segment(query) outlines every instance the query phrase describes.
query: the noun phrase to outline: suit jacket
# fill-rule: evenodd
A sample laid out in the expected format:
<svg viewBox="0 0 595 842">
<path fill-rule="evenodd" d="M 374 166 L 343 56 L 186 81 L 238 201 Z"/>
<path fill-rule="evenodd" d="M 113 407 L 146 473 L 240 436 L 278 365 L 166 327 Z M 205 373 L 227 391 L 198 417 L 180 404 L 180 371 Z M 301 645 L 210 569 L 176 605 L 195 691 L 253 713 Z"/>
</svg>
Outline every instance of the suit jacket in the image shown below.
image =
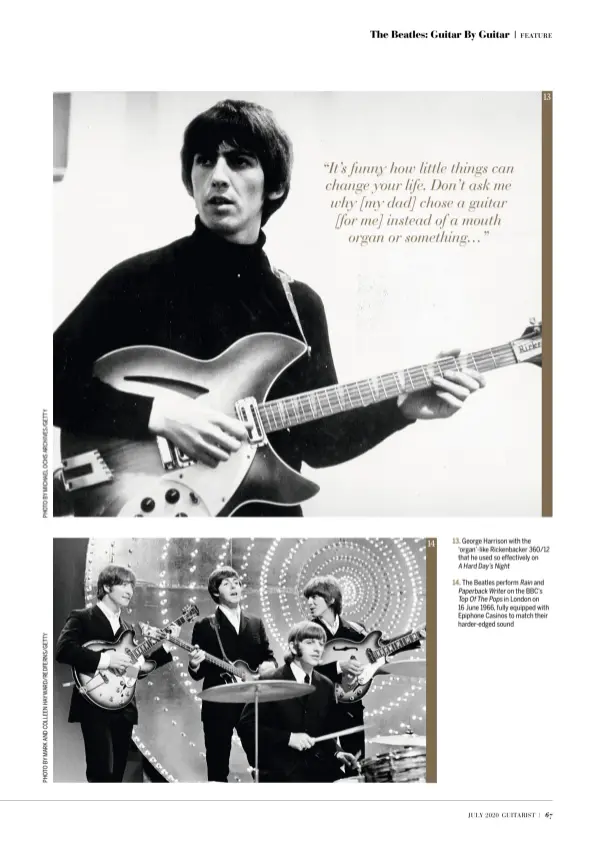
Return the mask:
<svg viewBox="0 0 595 842">
<path fill-rule="evenodd" d="M 58 639 L 56 646 L 56 660 L 60 663 L 67 664 L 81 672 L 92 675 L 96 672 L 101 655 L 83 647 L 85 643 L 95 640 L 115 642 L 121 633 L 134 626 L 121 621 L 120 629 L 115 635 L 107 618 L 101 609 L 96 605 L 91 608 L 80 609 L 72 611 Z M 126 707 L 118 711 L 106 711 L 96 706 L 85 698 L 75 686 L 72 695 L 68 722 L 80 722 L 82 717 L 94 716 L 99 718 L 122 715 L 136 724 L 138 720 L 138 711 L 134 697 Z M 150 655 L 150 659 L 160 666 L 171 661 L 173 657 L 160 647 Z"/>
<path fill-rule="evenodd" d="M 336 706 L 333 684 L 325 677 L 314 671 L 312 675 L 312 683 L 316 691 L 310 695 L 286 700 L 259 704 L 259 763 L 262 781 L 276 782 L 288 780 L 297 781 L 331 781 L 339 777 L 339 768 L 334 756 L 339 747 L 335 740 L 322 741 L 306 751 L 298 751 L 288 746 L 291 733 L 306 733 L 313 737 L 332 732 L 333 716 Z M 254 703 L 245 705 L 238 727 L 238 732 L 250 763 L 254 766 L 255 728 L 255 718 Z M 286 664 L 274 672 L 269 680 L 296 681 L 290 665 Z"/>
<path fill-rule="evenodd" d="M 198 646 L 206 652 L 223 660 L 228 659 L 232 661 L 244 660 L 252 670 L 256 670 L 260 664 L 266 661 L 276 662 L 263 623 L 261 619 L 241 612 L 240 626 L 238 633 L 222 611 L 217 609 L 214 614 L 203 618 L 194 625 L 192 636 L 192 644 Z M 189 667 L 189 675 L 197 681 L 203 679 L 203 690 L 229 682 L 229 676 L 220 668 L 204 660 L 195 671 Z M 220 636 L 225 652 L 222 652 L 213 623 L 217 622 Z"/>
</svg>

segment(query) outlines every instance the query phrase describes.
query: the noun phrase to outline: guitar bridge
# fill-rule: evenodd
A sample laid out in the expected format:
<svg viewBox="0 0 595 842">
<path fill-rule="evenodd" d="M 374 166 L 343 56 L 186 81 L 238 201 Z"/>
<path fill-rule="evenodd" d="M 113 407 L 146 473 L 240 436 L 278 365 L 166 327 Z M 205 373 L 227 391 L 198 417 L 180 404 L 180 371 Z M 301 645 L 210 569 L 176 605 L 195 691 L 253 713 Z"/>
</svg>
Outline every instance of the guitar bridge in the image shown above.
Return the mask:
<svg viewBox="0 0 595 842">
<path fill-rule="evenodd" d="M 256 400 L 252 397 L 239 400 L 235 403 L 235 408 L 238 418 L 248 426 L 248 435 L 250 443 L 259 446 L 265 445 L 265 434 L 260 417 Z"/>
</svg>

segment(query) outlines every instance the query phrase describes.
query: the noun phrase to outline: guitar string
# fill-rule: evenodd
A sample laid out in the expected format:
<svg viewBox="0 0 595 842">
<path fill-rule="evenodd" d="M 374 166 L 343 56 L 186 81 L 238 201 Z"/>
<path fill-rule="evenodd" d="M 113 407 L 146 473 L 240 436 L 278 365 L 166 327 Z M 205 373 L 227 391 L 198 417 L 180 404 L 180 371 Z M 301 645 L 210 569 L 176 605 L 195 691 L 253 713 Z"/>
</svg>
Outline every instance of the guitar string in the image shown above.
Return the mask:
<svg viewBox="0 0 595 842">
<path fill-rule="evenodd" d="M 511 343 L 455 357 L 444 357 L 427 364 L 406 369 L 347 384 L 331 386 L 258 405 L 266 433 L 353 408 L 388 399 L 406 393 L 426 388 L 428 384 L 428 373 L 433 376 L 442 374 L 453 367 L 459 369 L 472 367 L 479 371 L 488 371 L 514 364 L 517 360 Z M 406 386 L 404 379 L 406 373 L 412 386 Z M 326 400 L 329 408 L 324 408 L 321 398 Z M 318 402 L 318 411 L 313 402 L 313 397 Z M 363 396 L 368 389 L 369 399 Z"/>
</svg>

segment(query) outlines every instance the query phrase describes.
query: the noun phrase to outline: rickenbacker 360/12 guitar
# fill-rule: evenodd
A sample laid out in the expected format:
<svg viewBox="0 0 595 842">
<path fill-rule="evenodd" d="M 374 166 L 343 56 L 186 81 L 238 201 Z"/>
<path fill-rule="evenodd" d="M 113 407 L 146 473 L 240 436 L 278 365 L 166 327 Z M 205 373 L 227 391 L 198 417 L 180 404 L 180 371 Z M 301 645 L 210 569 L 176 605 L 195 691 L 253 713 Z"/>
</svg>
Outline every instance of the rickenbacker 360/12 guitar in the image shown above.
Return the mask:
<svg viewBox="0 0 595 842">
<path fill-rule="evenodd" d="M 144 636 L 140 642 L 136 643 L 134 629 L 128 629 L 121 633 L 116 642 L 100 641 L 90 641 L 84 644 L 85 648 L 99 653 L 114 651 L 125 654 L 129 657 L 131 664 L 121 675 L 109 669 L 97 670 L 93 676 L 80 672 L 73 667 L 73 677 L 78 690 L 86 699 L 98 707 L 108 710 L 115 710 L 123 708 L 131 702 L 135 694 L 137 679 L 151 673 L 156 667 L 155 661 L 145 660 L 141 665 L 137 664 L 140 658 L 149 654 L 152 649 L 161 644 L 162 640 Z M 195 605 L 189 604 L 178 618 L 168 625 L 164 630 L 182 625 L 200 613 Z"/>
<path fill-rule="evenodd" d="M 343 385 L 332 386 L 272 401 L 265 401 L 270 388 L 282 372 L 306 352 L 306 346 L 297 339 L 274 333 L 255 334 L 241 338 L 215 359 L 203 362 L 173 351 L 153 346 L 134 346 L 111 352 L 96 361 L 93 374 L 105 383 L 121 391 L 155 398 L 174 391 L 251 424 L 250 439 L 214 469 L 192 461 L 163 437 L 140 440 L 104 438 L 61 431 L 61 450 L 63 481 L 76 516 L 229 516 L 251 501 L 283 506 L 298 505 L 316 494 L 320 487 L 287 465 L 273 450 L 267 438 L 270 433 L 424 389 L 446 370 L 464 368 L 485 372 L 524 362 L 541 363 L 541 323 L 529 326 L 522 337 L 498 346 L 455 357 L 445 357 L 426 364 Z"/>
<path fill-rule="evenodd" d="M 350 704 L 360 700 L 368 691 L 374 677 L 387 662 L 389 658 L 411 645 L 426 638 L 426 628 L 425 624 L 419 628 L 384 643 L 379 642 L 382 635 L 381 631 L 374 631 L 368 634 L 362 641 L 358 642 L 343 638 L 337 638 L 326 642 L 321 662 L 323 664 L 352 659 L 363 665 L 363 670 L 357 677 L 353 678 L 343 675 L 341 683 L 335 685 L 336 700 L 340 703 Z"/>
</svg>

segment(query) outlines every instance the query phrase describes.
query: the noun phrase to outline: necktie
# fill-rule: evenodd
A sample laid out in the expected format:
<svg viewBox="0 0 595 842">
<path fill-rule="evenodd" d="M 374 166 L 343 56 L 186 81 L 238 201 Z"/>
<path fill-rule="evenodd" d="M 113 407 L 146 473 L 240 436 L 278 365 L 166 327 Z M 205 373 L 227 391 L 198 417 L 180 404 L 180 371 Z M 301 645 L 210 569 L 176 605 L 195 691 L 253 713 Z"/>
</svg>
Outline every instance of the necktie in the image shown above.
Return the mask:
<svg viewBox="0 0 595 842">
<path fill-rule="evenodd" d="M 307 673 L 305 676 L 304 683 L 308 685 L 311 683 L 311 680 L 309 675 Z"/>
</svg>

